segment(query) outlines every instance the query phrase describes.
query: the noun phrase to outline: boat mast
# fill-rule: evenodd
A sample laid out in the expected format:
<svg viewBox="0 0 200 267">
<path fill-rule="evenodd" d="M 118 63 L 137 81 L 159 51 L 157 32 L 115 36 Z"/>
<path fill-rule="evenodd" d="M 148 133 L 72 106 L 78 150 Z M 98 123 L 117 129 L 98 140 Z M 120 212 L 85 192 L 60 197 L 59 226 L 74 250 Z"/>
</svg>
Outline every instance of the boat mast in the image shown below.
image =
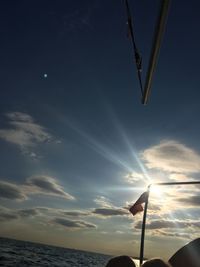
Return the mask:
<svg viewBox="0 0 200 267">
<path fill-rule="evenodd" d="M 142 66 L 142 58 L 136 45 L 134 33 L 133 22 L 128 2 L 128 0 L 125 0 L 126 9 L 127 15 L 127 21 L 129 34 L 133 48 L 134 52 L 135 62 L 136 65 L 139 82 L 142 98 L 142 104 L 146 105 L 150 94 L 150 91 L 152 83 L 153 75 L 155 70 L 161 44 L 162 38 L 164 34 L 165 26 L 167 19 L 168 12 L 170 3 L 170 0 L 161 0 L 161 4 L 155 29 L 153 42 L 148 66 L 145 84 L 144 88 L 143 86 L 142 77 L 141 78 Z"/>
</svg>

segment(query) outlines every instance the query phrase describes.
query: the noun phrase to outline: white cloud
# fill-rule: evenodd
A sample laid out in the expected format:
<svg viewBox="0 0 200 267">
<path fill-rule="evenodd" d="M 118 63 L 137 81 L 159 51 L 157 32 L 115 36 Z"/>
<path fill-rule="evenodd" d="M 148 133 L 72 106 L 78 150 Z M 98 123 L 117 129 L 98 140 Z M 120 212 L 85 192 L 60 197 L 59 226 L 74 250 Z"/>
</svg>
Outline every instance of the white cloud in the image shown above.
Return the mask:
<svg viewBox="0 0 200 267">
<path fill-rule="evenodd" d="M 94 202 L 99 206 L 103 208 L 112 208 L 113 206 L 110 202 L 110 200 L 103 196 L 97 196 L 96 200 L 95 198 L 94 201 Z"/>
<path fill-rule="evenodd" d="M 145 160 L 146 164 L 147 167 L 153 169 L 162 170 L 168 172 L 180 173 L 182 174 L 195 173 L 200 172 L 200 156 L 198 153 L 184 145 L 175 141 L 171 140 L 167 141 L 164 141 L 157 145 L 151 147 L 143 151 L 142 156 L 143 160 Z"/>
<path fill-rule="evenodd" d="M 171 173 L 170 175 L 169 173 L 169 178 L 172 180 L 177 181 L 181 181 L 179 182 L 184 181 L 194 180 L 194 178 L 193 178 L 188 175 L 180 173 Z"/>
<path fill-rule="evenodd" d="M 10 112 L 12 113 L 7 113 L 6 116 L 9 120 L 8 123 L 10 127 L 5 129 L 0 129 L 0 138 L 6 141 L 16 145 L 24 152 L 28 152 L 29 150 L 35 146 L 40 143 L 44 143 L 48 142 L 52 140 L 52 137 L 43 126 L 37 124 L 31 116 L 25 113 L 19 112 Z M 33 151 L 28 154 L 34 153 L 33 155 L 31 156 L 36 155 Z"/>
<path fill-rule="evenodd" d="M 115 233 L 118 234 L 124 234 L 124 232 L 122 231 L 117 230 Z"/>
<path fill-rule="evenodd" d="M 134 172 L 136 171 L 132 172 L 128 174 L 125 176 L 123 177 L 125 178 L 127 182 L 132 184 L 136 182 L 143 181 L 143 183 L 146 179 L 145 177 L 142 173 Z"/>
</svg>

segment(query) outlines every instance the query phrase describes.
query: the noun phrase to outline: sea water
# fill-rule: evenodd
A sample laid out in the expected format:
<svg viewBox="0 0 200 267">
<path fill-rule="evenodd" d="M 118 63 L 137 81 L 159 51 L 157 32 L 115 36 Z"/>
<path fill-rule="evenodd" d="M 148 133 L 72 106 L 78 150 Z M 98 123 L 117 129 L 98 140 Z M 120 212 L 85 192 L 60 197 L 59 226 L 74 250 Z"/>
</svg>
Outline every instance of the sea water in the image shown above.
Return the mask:
<svg viewBox="0 0 200 267">
<path fill-rule="evenodd" d="M 11 267 L 23 267 L 27 266 L 42 267 L 42 266 L 61 267 L 104 267 L 108 261 L 112 256 L 96 253 L 83 251 L 72 249 L 57 247 L 35 243 L 15 240 L 14 239 L 0 238 L 0 266 Z"/>
<path fill-rule="evenodd" d="M 82 266 L 93 267 L 104 267 L 111 256 L 95 253 L 71 249 L 57 247 L 40 244 L 36 243 L 21 241 L 10 239 L 4 238 L 0 238 L 0 266 L 10 267 L 11 266 L 17 267 L 34 266 L 44 266 L 67 267 L 78 267 Z"/>
</svg>

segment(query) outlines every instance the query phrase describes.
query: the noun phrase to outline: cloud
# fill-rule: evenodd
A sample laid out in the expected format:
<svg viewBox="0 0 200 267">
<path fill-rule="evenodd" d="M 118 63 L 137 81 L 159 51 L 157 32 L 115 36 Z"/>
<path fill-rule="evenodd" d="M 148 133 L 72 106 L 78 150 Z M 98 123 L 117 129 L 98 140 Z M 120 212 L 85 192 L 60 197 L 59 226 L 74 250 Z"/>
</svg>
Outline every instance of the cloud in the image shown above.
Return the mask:
<svg viewBox="0 0 200 267">
<path fill-rule="evenodd" d="M 8 119 L 8 123 L 10 127 L 5 129 L 0 129 L 0 138 L 8 142 L 16 145 L 20 148 L 23 153 L 28 153 L 31 157 L 35 157 L 36 155 L 35 153 L 31 151 L 29 152 L 30 148 L 32 148 L 41 143 L 46 143 L 52 140 L 53 138 L 47 131 L 44 127 L 36 123 L 33 118 L 29 115 L 25 113 L 19 112 L 11 112 L 5 114 Z"/>
<path fill-rule="evenodd" d="M 32 208 L 30 209 L 22 209 L 17 211 L 18 215 L 20 215 L 22 217 L 33 217 L 38 215 L 39 213 L 37 209 L 38 208 Z"/>
<path fill-rule="evenodd" d="M 68 216 L 76 217 L 87 216 L 91 213 L 87 212 L 79 211 L 61 211 L 62 214 Z"/>
<path fill-rule="evenodd" d="M 129 214 L 128 210 L 127 209 L 117 208 L 98 208 L 87 210 L 67 210 L 41 207 L 37 207 L 37 210 L 42 213 L 50 214 L 52 216 L 58 217 L 58 216 L 63 218 L 70 217 L 90 217 L 99 216 L 103 217 L 120 216 L 125 216 Z"/>
<path fill-rule="evenodd" d="M 10 211 L 10 210 L 3 207 L 0 207 L 0 222 L 6 222 L 18 219 L 18 218 L 17 214 L 14 213 Z"/>
<path fill-rule="evenodd" d="M 73 229 L 94 229 L 98 227 L 94 224 L 84 221 L 80 220 L 81 221 L 77 220 L 72 220 L 61 218 L 55 218 L 52 222 L 65 227 Z"/>
<path fill-rule="evenodd" d="M 192 178 L 188 177 L 190 176 L 180 173 L 173 173 L 169 175 L 169 177 L 171 180 L 180 181 L 180 182 L 183 181 L 187 181 Z"/>
<path fill-rule="evenodd" d="M 117 231 L 114 232 L 117 234 L 124 234 L 124 232 L 122 231 L 117 230 Z"/>
<path fill-rule="evenodd" d="M 155 220 L 151 222 L 146 224 L 146 229 L 155 229 L 168 228 L 172 229 L 173 228 L 183 228 L 187 227 L 187 223 L 186 222 L 173 220 L 174 221 L 165 220 L 167 221 L 163 220 Z"/>
<path fill-rule="evenodd" d="M 186 207 L 191 206 L 193 209 L 195 205 L 195 207 L 200 207 L 200 196 L 198 195 L 192 195 L 194 196 L 189 196 L 185 198 L 178 198 L 177 201 L 180 202 L 185 206 L 186 203 L 186 205 L 188 206 Z"/>
<path fill-rule="evenodd" d="M 3 181 L 0 181 L 0 199 L 18 200 L 20 201 L 25 200 L 27 199 L 29 195 L 33 195 L 37 194 L 53 196 L 64 198 L 68 200 L 73 200 L 76 198 L 64 191 L 63 187 L 57 183 L 59 182 L 54 178 L 47 176 L 33 176 L 28 178 L 24 184 L 16 185 L 16 184 Z"/>
<path fill-rule="evenodd" d="M 100 215 L 104 217 L 111 216 L 123 216 L 128 214 L 128 211 L 124 209 L 114 208 L 97 208 L 93 210 L 92 213 L 93 214 L 95 214 Z"/>
<path fill-rule="evenodd" d="M 38 212 L 52 216 L 63 218 L 70 217 L 88 217 L 93 216 L 91 217 L 98 216 L 104 217 L 119 216 L 125 216 L 129 214 L 129 213 L 126 209 L 116 208 L 99 208 L 88 210 L 67 210 L 50 208 L 42 207 L 39 207 L 35 208 Z"/>
<path fill-rule="evenodd" d="M 83 217 L 91 215 L 91 212 L 87 211 L 73 210 L 67 210 L 54 208 L 46 207 L 36 207 L 32 208 L 24 209 L 17 210 L 17 214 L 22 217 L 31 217 L 39 215 L 41 216 L 48 217 L 57 217 L 61 218 L 66 219 L 67 216 L 72 217 Z M 71 219 L 70 220 L 71 222 Z"/>
<path fill-rule="evenodd" d="M 15 209 L 9 209 L 4 207 L 0 207 L 0 222 L 5 222 L 18 219 L 32 218 L 39 215 L 43 215 L 44 214 L 40 213 L 39 208 L 35 207 L 35 208 Z"/>
<path fill-rule="evenodd" d="M 154 230 L 154 235 L 161 236 L 174 237 L 178 238 L 191 240 L 193 239 L 190 234 L 184 233 L 185 232 L 181 233 L 177 232 L 172 232 L 160 230 L 156 230 L 155 232 Z"/>
<path fill-rule="evenodd" d="M 193 150 L 182 144 L 172 140 L 168 140 L 170 141 L 164 141 L 162 142 L 158 145 L 153 146 L 143 151 L 142 155 L 143 161 L 144 159 L 148 168 L 161 170 L 169 172 L 181 173 L 183 174 L 200 172 L 200 155 L 198 154 Z"/>
<path fill-rule="evenodd" d="M 142 181 L 144 182 L 146 180 L 144 175 L 141 173 L 140 173 L 133 171 L 135 172 L 132 172 L 128 174 L 124 177 L 128 183 L 134 184 L 133 183 Z"/>
<path fill-rule="evenodd" d="M 189 227 L 191 228 L 195 227 L 199 228 L 200 227 L 200 223 L 199 221 L 191 220 L 166 220 L 163 219 L 159 220 L 153 220 L 146 224 L 146 229 L 153 230 L 168 229 L 172 230 L 175 229 L 184 229 Z M 141 223 L 140 221 L 136 223 L 135 228 L 136 229 L 141 229 Z"/>
<path fill-rule="evenodd" d="M 44 194 L 61 197 L 71 200 L 75 199 L 73 196 L 65 192 L 62 186 L 58 184 L 57 180 L 54 178 L 47 176 L 33 176 L 31 177 L 30 177 L 26 180 L 27 188 L 28 189 L 30 194 Z"/>
<path fill-rule="evenodd" d="M 26 195 L 23 193 L 22 186 L 13 184 L 8 182 L 0 181 L 0 198 L 2 199 L 19 200 L 19 201 L 24 200 L 26 199 Z"/>
<path fill-rule="evenodd" d="M 0 222 L 7 222 L 11 220 L 15 220 L 19 218 L 18 217 L 17 215 L 4 212 L 1 212 L 0 217 Z"/>
<path fill-rule="evenodd" d="M 111 208 L 114 206 L 110 203 L 109 199 L 105 198 L 107 197 L 101 196 L 97 196 L 96 200 L 95 198 L 94 201 L 98 206 L 105 208 Z"/>
</svg>

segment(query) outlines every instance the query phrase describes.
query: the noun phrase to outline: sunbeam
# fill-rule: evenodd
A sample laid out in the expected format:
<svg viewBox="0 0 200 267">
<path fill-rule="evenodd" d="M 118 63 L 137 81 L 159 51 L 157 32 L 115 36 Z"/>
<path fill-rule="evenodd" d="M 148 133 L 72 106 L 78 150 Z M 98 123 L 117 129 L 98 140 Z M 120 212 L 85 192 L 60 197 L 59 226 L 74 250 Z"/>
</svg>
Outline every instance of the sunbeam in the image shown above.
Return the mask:
<svg viewBox="0 0 200 267">
<path fill-rule="evenodd" d="M 110 114 L 111 119 L 112 117 L 112 121 L 115 127 L 120 135 L 121 139 L 124 143 L 126 147 L 127 151 L 129 151 L 130 155 L 134 158 L 136 162 L 144 176 L 144 177 L 147 181 L 147 184 L 152 183 L 152 180 L 149 175 L 141 160 L 139 158 L 135 148 L 133 148 L 133 144 L 130 141 L 122 126 L 111 107 L 110 108 L 109 106 L 108 111 Z"/>
</svg>

